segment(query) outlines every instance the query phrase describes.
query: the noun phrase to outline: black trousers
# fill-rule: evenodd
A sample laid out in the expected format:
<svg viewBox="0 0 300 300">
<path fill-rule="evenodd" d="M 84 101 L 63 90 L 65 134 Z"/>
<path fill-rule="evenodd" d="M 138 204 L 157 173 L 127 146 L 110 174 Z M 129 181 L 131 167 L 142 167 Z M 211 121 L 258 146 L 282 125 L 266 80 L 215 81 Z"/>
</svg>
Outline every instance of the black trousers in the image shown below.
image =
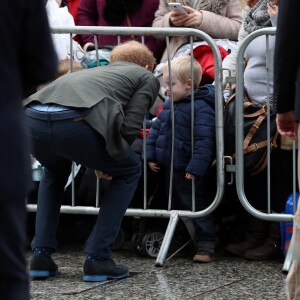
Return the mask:
<svg viewBox="0 0 300 300">
<path fill-rule="evenodd" d="M 0 300 L 29 300 L 29 285 L 26 267 L 25 250 L 26 245 L 25 241 L 26 237 L 26 210 L 25 201 L 26 195 L 30 188 L 32 181 L 28 137 L 26 133 L 26 125 L 24 122 L 23 108 L 20 102 L 7 101 L 7 106 L 3 102 L 0 113 L 0 138 L 1 142 L 0 149 Z"/>
<path fill-rule="evenodd" d="M 29 286 L 26 268 L 25 252 L 26 238 L 26 229 L 24 225 L 26 224 L 26 215 L 25 198 L 11 198 L 0 202 L 0 300 L 25 300 L 29 299 Z"/>
</svg>

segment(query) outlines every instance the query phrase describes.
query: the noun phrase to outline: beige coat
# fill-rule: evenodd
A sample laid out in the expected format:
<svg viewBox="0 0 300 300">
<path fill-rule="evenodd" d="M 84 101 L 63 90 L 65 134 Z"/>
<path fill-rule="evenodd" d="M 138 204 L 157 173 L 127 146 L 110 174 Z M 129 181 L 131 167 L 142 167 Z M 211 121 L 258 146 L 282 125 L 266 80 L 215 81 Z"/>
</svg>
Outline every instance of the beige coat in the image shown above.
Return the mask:
<svg viewBox="0 0 300 300">
<path fill-rule="evenodd" d="M 203 14 L 203 18 L 202 22 L 198 28 L 196 28 L 206 33 L 215 39 L 222 39 L 237 40 L 242 21 L 242 7 L 239 0 L 184 0 L 184 4 L 200 11 L 201 10 Z M 159 7 L 155 14 L 155 18 L 152 25 L 154 27 L 171 27 L 169 20 L 171 11 L 168 7 L 168 2 L 175 2 L 177 1 L 160 0 Z M 170 52 L 171 58 L 180 45 L 188 41 L 186 37 L 172 37 L 170 40 Z M 161 62 L 167 61 L 167 52 L 166 49 L 161 60 Z"/>
</svg>

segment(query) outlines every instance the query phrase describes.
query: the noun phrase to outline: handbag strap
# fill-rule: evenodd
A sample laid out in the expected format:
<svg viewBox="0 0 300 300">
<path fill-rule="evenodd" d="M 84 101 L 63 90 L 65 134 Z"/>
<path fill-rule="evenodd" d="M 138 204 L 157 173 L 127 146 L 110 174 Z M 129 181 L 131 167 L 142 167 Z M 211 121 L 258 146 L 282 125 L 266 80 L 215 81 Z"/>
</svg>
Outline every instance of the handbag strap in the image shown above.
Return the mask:
<svg viewBox="0 0 300 300">
<path fill-rule="evenodd" d="M 244 140 L 244 147 L 243 145 L 244 150 L 247 149 L 247 148 L 255 133 L 256 133 L 264 119 L 265 119 L 266 115 L 267 114 L 262 114 L 264 115 L 260 115 L 252 125 L 249 130 Z"/>
<path fill-rule="evenodd" d="M 261 148 L 266 147 L 268 144 L 268 140 L 263 140 L 265 141 L 260 141 L 262 142 L 252 144 L 246 148 L 244 148 L 244 154 L 251 153 L 249 152 L 254 152 L 260 149 Z M 271 140 L 270 144 L 271 150 L 272 150 L 278 147 L 277 146 L 278 131 L 276 129 L 276 132 L 274 136 L 269 140 Z"/>
<path fill-rule="evenodd" d="M 253 113 L 248 114 L 244 114 L 243 117 L 248 118 L 256 117 L 264 114 L 266 115 L 268 111 L 267 106 L 268 105 L 264 105 L 264 106 L 260 108 L 260 109 Z M 245 102 L 244 105 L 244 109 L 254 105 L 250 102 Z"/>
<path fill-rule="evenodd" d="M 257 174 L 264 170 L 267 165 L 267 152 L 265 152 L 265 153 L 260 160 L 260 163 L 256 165 L 260 166 L 256 168 L 254 168 L 251 172 L 251 174 L 252 176 Z M 279 135 L 278 131 L 276 129 L 276 132 L 270 144 L 271 150 L 277 148 L 277 139 Z M 263 141 L 266 142 L 268 141 Z M 267 145 L 263 146 L 264 147 Z"/>
</svg>

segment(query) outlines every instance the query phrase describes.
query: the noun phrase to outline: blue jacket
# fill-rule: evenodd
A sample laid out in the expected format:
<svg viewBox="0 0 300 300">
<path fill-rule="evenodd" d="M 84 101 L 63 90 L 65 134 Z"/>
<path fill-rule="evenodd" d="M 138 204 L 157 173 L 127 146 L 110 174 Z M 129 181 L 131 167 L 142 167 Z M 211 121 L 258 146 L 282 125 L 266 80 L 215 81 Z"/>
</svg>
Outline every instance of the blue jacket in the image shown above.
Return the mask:
<svg viewBox="0 0 300 300">
<path fill-rule="evenodd" d="M 192 157 L 191 136 L 191 98 L 190 96 L 178 102 L 174 103 L 174 121 L 175 125 L 174 154 L 174 169 L 191 173 L 198 178 L 202 178 L 205 174 L 213 160 L 215 155 L 215 89 L 213 85 L 206 85 L 199 88 L 194 95 L 194 148 Z M 156 162 L 163 166 L 170 166 L 171 162 L 172 137 L 171 104 L 171 100 L 167 98 L 162 110 L 153 124 L 151 128 L 146 142 L 147 146 L 146 151 L 147 157 L 147 161 Z"/>
</svg>

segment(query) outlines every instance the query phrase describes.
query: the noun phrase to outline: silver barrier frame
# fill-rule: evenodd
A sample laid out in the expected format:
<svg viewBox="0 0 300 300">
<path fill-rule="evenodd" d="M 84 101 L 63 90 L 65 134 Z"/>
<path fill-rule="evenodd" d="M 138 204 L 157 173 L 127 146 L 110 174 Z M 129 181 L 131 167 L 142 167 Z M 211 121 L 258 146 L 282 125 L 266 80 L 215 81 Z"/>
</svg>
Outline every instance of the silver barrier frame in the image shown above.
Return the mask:
<svg viewBox="0 0 300 300">
<path fill-rule="evenodd" d="M 125 216 L 142 217 L 148 217 L 169 218 L 169 221 L 160 250 L 156 259 L 155 266 L 163 266 L 166 259 L 167 254 L 176 226 L 180 218 L 183 220 L 205 216 L 215 210 L 221 201 L 224 193 L 225 172 L 223 156 L 224 150 L 223 127 L 223 108 L 222 85 L 222 59 L 218 47 L 212 38 L 204 32 L 195 29 L 183 28 L 174 28 L 132 27 L 128 28 L 124 27 L 109 27 L 87 26 L 68 26 L 66 27 L 55 27 L 51 28 L 51 33 L 62 34 L 70 34 L 70 42 L 75 34 L 94 34 L 96 38 L 96 34 L 115 35 L 120 42 L 120 35 L 134 35 L 141 36 L 142 42 L 144 41 L 144 36 L 164 36 L 168 45 L 171 36 L 187 36 L 196 37 L 206 41 L 211 48 L 214 56 L 215 84 L 215 91 L 216 131 L 216 142 L 217 146 L 216 161 L 217 190 L 215 198 L 209 207 L 204 210 L 195 212 L 196 211 L 174 210 L 146 209 L 144 200 L 144 209 L 128 208 L 126 212 Z M 97 215 L 99 211 L 100 207 L 80 206 L 75 206 L 74 180 L 72 180 L 72 205 L 62 205 L 60 212 L 70 214 L 86 214 Z M 36 212 L 37 204 L 27 204 L 27 210 L 31 212 Z M 70 53 L 73 53 L 71 41 Z M 71 55 L 71 71 L 73 59 Z M 71 172 L 74 176 L 74 167 Z"/>
<path fill-rule="evenodd" d="M 223 111 L 222 62 L 219 50 L 213 39 L 205 33 L 196 29 L 180 28 L 167 28 L 131 27 L 130 28 L 120 27 L 75 26 L 73 27 L 53 27 L 51 32 L 55 33 L 70 34 L 71 41 L 74 34 L 97 34 L 114 35 L 119 39 L 120 35 L 155 36 L 164 36 L 168 44 L 170 36 L 194 36 L 202 39 L 208 43 L 212 50 L 214 56 L 215 80 L 216 93 L 215 97 L 216 101 L 215 107 L 216 115 L 216 169 L 217 189 L 215 198 L 209 207 L 204 210 L 196 212 L 192 211 L 176 210 L 146 209 L 145 196 L 144 198 L 144 209 L 130 208 L 127 209 L 125 216 L 140 217 L 146 217 L 169 218 L 169 221 L 160 250 L 155 263 L 156 266 L 163 266 L 177 224 L 180 219 L 184 220 L 196 218 L 204 216 L 212 212 L 217 208 L 221 201 L 224 193 L 225 177 L 224 142 L 223 131 Z M 226 166 L 226 170 L 230 172 L 236 173 L 236 186 L 238 195 L 241 203 L 246 210 L 255 217 L 271 221 L 292 221 L 294 215 L 266 213 L 262 213 L 251 206 L 246 198 L 243 188 L 244 172 L 242 145 L 243 137 L 243 131 L 242 104 L 237 101 L 236 112 L 236 166 Z M 245 49 L 252 39 L 259 35 L 264 34 L 275 35 L 275 28 L 258 30 L 247 37 L 238 52 L 237 63 L 237 75 L 236 79 L 237 87 L 236 91 L 238 99 L 243 97 L 243 59 Z M 75 202 L 74 185 L 74 179 L 72 182 L 72 205 L 61 205 L 61 213 L 97 215 L 100 209 L 98 200 L 96 198 L 96 206 L 76 206 Z M 27 204 L 28 211 L 35 212 L 37 205 L 33 204 Z M 284 268 L 288 268 L 285 266 L 290 262 L 285 262 Z M 72 67 L 72 55 L 71 57 L 71 69 Z M 72 43 L 70 48 L 72 54 Z"/>
<path fill-rule="evenodd" d="M 238 196 L 241 203 L 245 210 L 255 217 L 264 220 L 269 221 L 290 222 L 294 220 L 294 215 L 286 214 L 272 213 L 270 210 L 270 147 L 268 147 L 268 208 L 269 208 L 267 213 L 265 213 L 255 209 L 247 200 L 244 189 L 244 161 L 243 146 L 244 134 L 243 107 L 243 101 L 236 101 L 236 155 L 236 187 Z M 272 36 L 276 35 L 276 28 L 274 27 L 260 29 L 248 35 L 241 45 L 238 51 L 236 63 L 236 95 L 237 99 L 244 99 L 244 54 L 247 47 L 252 40 L 261 35 L 267 35 L 266 42 L 268 44 L 268 36 Z M 296 171 L 295 144 L 294 142 L 293 153 L 293 186 L 294 202 L 295 204 L 296 182 Z M 282 269 L 284 273 L 289 270 L 291 263 L 292 240 Z M 273 68 L 273 57 L 271 52 L 271 58 L 267 59 L 267 67 Z M 268 93 L 269 91 L 269 81 L 267 85 Z M 270 121 L 268 117 L 268 122 Z"/>
</svg>

